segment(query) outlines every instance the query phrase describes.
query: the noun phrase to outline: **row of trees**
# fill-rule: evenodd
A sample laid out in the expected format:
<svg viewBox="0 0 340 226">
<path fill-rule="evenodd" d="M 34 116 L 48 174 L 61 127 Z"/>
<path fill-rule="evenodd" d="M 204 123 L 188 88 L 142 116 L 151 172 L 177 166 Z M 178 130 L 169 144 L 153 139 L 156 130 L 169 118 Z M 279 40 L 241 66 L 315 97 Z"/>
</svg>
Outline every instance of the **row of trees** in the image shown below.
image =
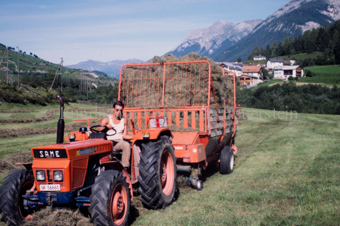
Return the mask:
<svg viewBox="0 0 340 226">
<path fill-rule="evenodd" d="M 318 85 L 312 85 L 296 86 L 296 83 L 290 82 L 282 85 L 266 86 L 258 87 L 256 90 L 246 89 L 245 88 L 237 90 L 237 102 L 242 106 L 256 108 L 285 111 L 295 111 L 299 113 L 310 113 L 333 114 L 340 114 L 340 90 L 336 85 L 332 88 Z"/>
<path fill-rule="evenodd" d="M 36 58 L 40 58 L 35 54 L 34 55 L 31 51 L 30 54 L 28 54 Z M 11 46 L 7 47 L 9 49 L 7 50 L 15 51 L 15 48 L 13 47 L 9 47 Z M 20 53 L 27 54 L 25 51 L 19 50 Z M 6 47 L 4 44 L 0 43 L 0 46 L 7 48 Z"/>
<path fill-rule="evenodd" d="M 108 86 L 101 86 L 97 88 L 91 90 L 89 86 L 85 86 L 78 80 L 68 80 L 74 85 L 65 86 L 62 92 L 60 86 L 52 90 L 48 88 L 45 88 L 42 86 L 34 88 L 27 85 L 24 85 L 19 88 L 16 84 L 10 83 L 0 83 L 0 101 L 3 101 L 11 103 L 19 103 L 24 104 L 31 103 L 36 104 L 45 105 L 56 102 L 55 94 L 61 94 L 66 102 L 74 102 L 78 100 L 90 101 L 91 102 L 103 104 L 112 104 L 118 97 L 118 87 L 110 85 Z"/>
<path fill-rule="evenodd" d="M 32 103 L 45 105 L 52 102 L 49 98 L 55 99 L 54 91 L 53 95 L 48 94 L 52 91 L 50 88 L 55 76 L 55 70 L 49 70 L 48 74 L 42 74 L 38 75 L 34 73 L 30 74 L 20 74 L 21 78 L 22 86 L 29 87 L 39 90 L 44 95 L 38 95 L 26 93 L 18 88 L 15 83 L 6 84 L 5 82 L 1 83 L 0 101 L 3 101 L 17 103 Z M 118 97 L 118 87 L 112 85 L 96 87 L 92 86 L 92 82 L 85 79 L 69 78 L 63 78 L 63 90 L 61 91 L 60 75 L 54 80 L 53 90 L 58 93 L 61 93 L 66 101 L 73 102 L 80 100 L 88 101 L 102 104 L 113 103 Z M 46 95 L 47 98 L 41 98 Z"/>
<path fill-rule="evenodd" d="M 340 19 L 326 28 L 322 27 L 304 32 L 302 36 L 298 37 L 286 37 L 283 42 L 277 44 L 275 40 L 271 46 L 267 45 L 265 49 L 257 47 L 258 46 L 254 47 L 253 51 L 249 57 L 250 61 L 254 55 L 262 55 L 268 58 L 281 56 L 288 55 L 292 55 L 301 53 L 305 53 L 322 52 L 322 55 L 318 56 L 317 59 L 306 59 L 305 62 L 298 62 L 303 66 L 314 64 L 322 65 L 329 64 L 340 64 Z"/>
</svg>

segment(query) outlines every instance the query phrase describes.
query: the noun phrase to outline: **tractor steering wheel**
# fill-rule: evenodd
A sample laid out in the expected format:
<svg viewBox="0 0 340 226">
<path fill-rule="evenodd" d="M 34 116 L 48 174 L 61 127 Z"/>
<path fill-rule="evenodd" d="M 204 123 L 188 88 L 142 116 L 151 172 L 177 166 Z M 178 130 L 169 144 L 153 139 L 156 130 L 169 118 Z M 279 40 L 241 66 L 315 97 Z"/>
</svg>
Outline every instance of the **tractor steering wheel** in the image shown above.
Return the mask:
<svg viewBox="0 0 340 226">
<path fill-rule="evenodd" d="M 95 125 L 91 127 L 90 126 L 90 131 L 94 133 L 105 133 L 110 130 L 107 126 L 103 125 Z M 116 134 L 117 133 L 115 129 L 113 128 L 111 129 L 115 132 L 112 134 L 106 136 L 112 136 Z M 95 129 L 99 127 L 103 127 L 105 128 L 101 130 Z"/>
</svg>

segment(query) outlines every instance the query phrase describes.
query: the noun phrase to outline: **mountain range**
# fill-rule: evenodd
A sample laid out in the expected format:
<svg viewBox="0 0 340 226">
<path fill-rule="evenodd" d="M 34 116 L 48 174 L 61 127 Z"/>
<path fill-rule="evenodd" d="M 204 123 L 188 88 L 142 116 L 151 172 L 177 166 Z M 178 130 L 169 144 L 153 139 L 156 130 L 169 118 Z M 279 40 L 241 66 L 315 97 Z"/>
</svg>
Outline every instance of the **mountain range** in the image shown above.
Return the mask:
<svg viewBox="0 0 340 226">
<path fill-rule="evenodd" d="M 202 56 L 206 56 L 210 58 L 218 54 L 223 50 L 231 46 L 239 41 L 244 37 L 248 35 L 262 20 L 258 19 L 254 20 L 245 21 L 240 23 L 234 23 L 221 20 L 217 21 L 208 28 L 204 28 L 190 31 L 179 45 L 172 50 L 167 53 L 178 57 L 186 55 L 192 52 L 195 52 Z"/>
<path fill-rule="evenodd" d="M 271 46 L 275 40 L 278 43 L 284 40 L 285 37 L 297 37 L 303 34 L 304 31 L 322 26 L 326 26 L 340 19 L 340 0 L 291 0 L 264 20 L 257 19 L 236 23 L 219 20 L 214 23 L 209 27 L 190 31 L 180 44 L 165 54 L 170 53 L 177 57 L 183 56 L 193 52 L 211 58 L 215 61 L 235 61 L 239 57 L 245 62 L 255 46 L 264 48 L 268 45 Z M 117 77 L 121 66 L 127 63 L 139 63 L 144 61 L 134 59 L 125 61 L 113 61 L 105 63 L 91 60 L 74 65 L 68 66 L 72 68 L 79 68 L 92 71 L 94 70 L 106 72 L 110 77 Z"/>
<path fill-rule="evenodd" d="M 266 47 L 266 45 L 272 45 L 274 40 L 278 43 L 284 40 L 285 37 L 296 37 L 302 35 L 304 31 L 322 26 L 326 26 L 340 19 L 340 0 L 291 0 L 289 2 L 256 26 L 249 34 L 238 42 L 222 51 L 217 55 L 212 58 L 216 61 L 234 61 L 239 57 L 245 61 L 253 49 L 254 46 L 262 47 Z"/>
<path fill-rule="evenodd" d="M 120 70 L 123 65 L 127 64 L 136 63 L 140 63 L 144 62 L 144 61 L 136 59 L 132 59 L 128 60 L 115 60 L 108 62 L 102 62 L 91 60 L 84 61 L 77 64 L 72 65 L 68 65 L 67 67 L 77 69 L 81 69 L 91 71 L 98 71 L 106 73 L 109 77 L 118 78 L 119 78 Z"/>
</svg>

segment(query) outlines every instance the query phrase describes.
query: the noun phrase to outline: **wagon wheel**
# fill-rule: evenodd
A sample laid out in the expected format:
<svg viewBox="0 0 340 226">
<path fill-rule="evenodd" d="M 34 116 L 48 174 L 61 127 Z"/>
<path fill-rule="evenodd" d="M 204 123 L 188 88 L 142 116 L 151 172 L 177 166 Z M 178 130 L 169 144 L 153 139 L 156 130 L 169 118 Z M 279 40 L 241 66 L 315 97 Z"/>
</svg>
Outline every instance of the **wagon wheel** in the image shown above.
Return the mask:
<svg viewBox="0 0 340 226">
<path fill-rule="evenodd" d="M 139 192 L 141 195 L 143 204 L 151 208 L 163 208 L 168 205 L 171 204 L 174 197 L 176 185 L 176 179 L 177 174 L 176 169 L 176 158 L 174 153 L 174 149 L 170 140 L 168 136 L 161 136 L 159 140 L 149 142 L 141 144 L 140 162 L 138 166 L 140 173 L 138 177 L 139 185 Z"/>
<path fill-rule="evenodd" d="M 231 147 L 229 146 L 225 146 L 222 150 L 220 156 L 220 173 L 223 174 L 229 174 L 233 172 L 234 164 L 234 162 L 235 158 Z"/>
</svg>

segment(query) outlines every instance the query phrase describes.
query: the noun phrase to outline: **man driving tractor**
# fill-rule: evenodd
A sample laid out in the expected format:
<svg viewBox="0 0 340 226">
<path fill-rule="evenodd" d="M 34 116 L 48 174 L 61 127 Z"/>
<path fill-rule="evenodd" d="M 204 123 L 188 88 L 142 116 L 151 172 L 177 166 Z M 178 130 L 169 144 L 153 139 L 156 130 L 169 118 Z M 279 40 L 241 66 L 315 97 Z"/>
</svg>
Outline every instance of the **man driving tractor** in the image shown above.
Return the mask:
<svg viewBox="0 0 340 226">
<path fill-rule="evenodd" d="M 127 120 L 123 115 L 124 104 L 120 101 L 116 101 L 113 105 L 113 113 L 108 115 L 101 121 L 101 126 L 105 126 L 109 129 L 107 132 L 107 139 L 113 142 L 113 149 L 117 151 L 121 150 L 122 152 L 122 162 L 121 162 L 123 166 L 126 170 L 130 167 L 130 162 L 131 146 L 129 142 L 126 140 L 129 140 L 133 138 L 133 136 L 127 134 Z"/>
</svg>

